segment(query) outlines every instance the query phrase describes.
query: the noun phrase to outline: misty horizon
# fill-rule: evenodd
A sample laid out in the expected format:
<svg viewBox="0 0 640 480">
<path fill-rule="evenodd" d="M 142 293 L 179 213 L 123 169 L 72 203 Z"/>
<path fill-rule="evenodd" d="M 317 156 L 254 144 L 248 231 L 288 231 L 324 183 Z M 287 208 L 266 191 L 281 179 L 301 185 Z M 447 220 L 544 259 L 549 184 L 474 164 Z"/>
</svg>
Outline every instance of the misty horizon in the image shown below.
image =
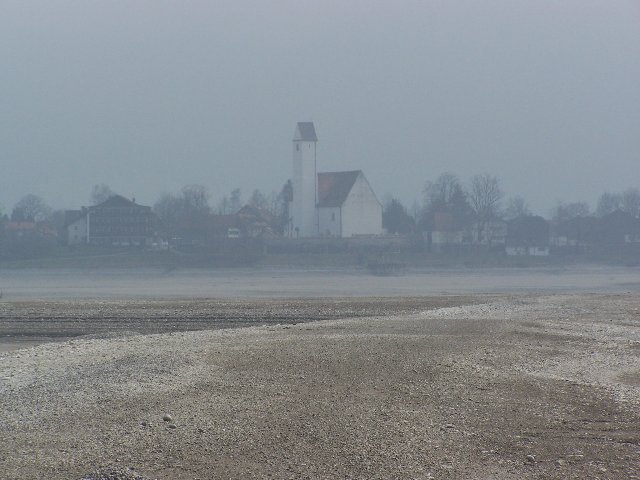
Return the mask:
<svg viewBox="0 0 640 480">
<path fill-rule="evenodd" d="M 4 5 L 0 23 L 0 44 L 5 60 L 2 115 L 3 181 L 0 202 L 6 214 L 23 195 L 34 193 L 56 208 L 74 208 L 88 204 L 92 185 L 106 183 L 113 191 L 150 206 L 165 192 L 176 193 L 183 185 L 202 184 L 210 190 L 212 206 L 237 186 L 247 199 L 254 189 L 278 192 L 291 174 L 291 139 L 297 121 L 314 121 L 318 134 L 318 171 L 363 170 L 380 200 L 396 196 L 408 207 L 421 200 L 424 184 L 446 171 L 458 174 L 465 184 L 475 174 L 487 172 L 499 177 L 506 197 L 523 195 L 534 213 L 546 216 L 558 202 L 586 201 L 593 209 L 600 194 L 638 186 L 640 95 L 636 85 L 640 72 L 640 7 L 634 1 L 607 2 L 517 3 L 503 1 L 469 2 L 340 3 L 282 2 L 272 6 L 249 1 L 229 6 L 147 2 L 95 4 L 71 2 L 12 3 Z"/>
</svg>

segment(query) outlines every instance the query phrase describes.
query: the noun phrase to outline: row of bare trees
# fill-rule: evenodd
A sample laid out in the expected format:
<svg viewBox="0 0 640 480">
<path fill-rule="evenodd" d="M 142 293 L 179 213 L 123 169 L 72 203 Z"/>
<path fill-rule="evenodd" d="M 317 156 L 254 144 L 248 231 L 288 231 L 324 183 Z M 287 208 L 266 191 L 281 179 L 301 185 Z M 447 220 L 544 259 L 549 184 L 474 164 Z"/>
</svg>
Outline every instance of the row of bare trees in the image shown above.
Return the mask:
<svg viewBox="0 0 640 480">
<path fill-rule="evenodd" d="M 398 199 L 391 198 L 385 206 L 383 214 L 383 226 L 391 233 L 408 233 L 417 225 L 426 227 L 436 213 L 446 213 L 459 223 L 467 222 L 472 217 L 481 222 L 485 222 L 502 214 L 501 203 L 504 195 L 499 180 L 496 176 L 486 173 L 473 176 L 466 187 L 455 173 L 445 172 L 432 181 L 427 182 L 423 190 L 423 204 L 414 208 L 412 217 Z M 528 211 L 526 204 L 520 196 L 509 200 L 509 215 L 517 216 Z"/>
<path fill-rule="evenodd" d="M 389 198 L 384 205 L 383 216 L 383 226 L 391 233 L 408 233 L 418 227 L 426 227 L 436 213 L 445 213 L 459 223 L 467 222 L 472 219 L 479 224 L 497 218 L 508 220 L 532 214 L 526 200 L 521 196 L 517 195 L 506 199 L 498 177 L 488 173 L 474 175 L 465 185 L 455 173 L 446 172 L 438 176 L 435 180 L 427 181 L 423 190 L 422 204 L 415 204 L 410 214 L 405 206 L 396 198 Z M 640 189 L 631 188 L 619 193 L 604 192 L 600 197 L 594 213 L 586 202 L 559 202 L 551 212 L 551 220 L 558 222 L 580 216 L 584 217 L 594 214 L 601 217 L 616 210 L 626 212 L 635 217 L 640 217 Z"/>
</svg>

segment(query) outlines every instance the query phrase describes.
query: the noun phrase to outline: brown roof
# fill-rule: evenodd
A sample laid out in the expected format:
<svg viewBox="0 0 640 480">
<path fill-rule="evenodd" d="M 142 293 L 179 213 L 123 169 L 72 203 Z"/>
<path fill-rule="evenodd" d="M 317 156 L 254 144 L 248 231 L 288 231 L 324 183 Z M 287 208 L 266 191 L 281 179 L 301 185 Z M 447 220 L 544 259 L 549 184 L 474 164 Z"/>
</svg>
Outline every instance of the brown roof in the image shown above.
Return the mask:
<svg viewBox="0 0 640 480">
<path fill-rule="evenodd" d="M 81 210 L 66 210 L 64 213 L 64 226 L 66 227 L 70 225 L 86 215 L 86 209 L 85 211 Z"/>
<path fill-rule="evenodd" d="M 208 219 L 210 229 L 218 233 L 226 234 L 229 228 L 236 228 L 243 229 L 243 224 L 242 220 L 240 216 L 236 214 L 222 214 L 218 215 L 214 214 L 209 216 Z"/>
<path fill-rule="evenodd" d="M 335 172 L 330 172 L 318 173 L 318 207 L 337 207 L 342 206 L 353 186 L 356 180 L 361 173 L 360 169 L 355 171 Z"/>
<path fill-rule="evenodd" d="M 5 226 L 6 231 L 16 231 L 33 230 L 36 228 L 36 224 L 34 222 L 26 221 L 9 221 Z"/>
</svg>

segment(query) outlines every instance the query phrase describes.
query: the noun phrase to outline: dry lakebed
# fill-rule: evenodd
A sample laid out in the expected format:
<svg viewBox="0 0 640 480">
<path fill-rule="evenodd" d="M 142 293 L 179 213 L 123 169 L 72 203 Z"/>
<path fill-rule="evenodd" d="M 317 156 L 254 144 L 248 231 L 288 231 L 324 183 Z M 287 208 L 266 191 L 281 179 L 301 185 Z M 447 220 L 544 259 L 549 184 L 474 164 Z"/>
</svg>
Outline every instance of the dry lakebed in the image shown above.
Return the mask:
<svg viewBox="0 0 640 480">
<path fill-rule="evenodd" d="M 519 294 L 505 295 L 446 295 L 419 297 L 315 298 L 304 299 L 46 300 L 3 301 L 0 305 L 0 479 L 81 479 L 116 478 L 201 479 L 278 478 L 429 479 L 452 478 L 507 479 L 534 478 L 640 478 L 640 297 L 636 294 Z"/>
</svg>

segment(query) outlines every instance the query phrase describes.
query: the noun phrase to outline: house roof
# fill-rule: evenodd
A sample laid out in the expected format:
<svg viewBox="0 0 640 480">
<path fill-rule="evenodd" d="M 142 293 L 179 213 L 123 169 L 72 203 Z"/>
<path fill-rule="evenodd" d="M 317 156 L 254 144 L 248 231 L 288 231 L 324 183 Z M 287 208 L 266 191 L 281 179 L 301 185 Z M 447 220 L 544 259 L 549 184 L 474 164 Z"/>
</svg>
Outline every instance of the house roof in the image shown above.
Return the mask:
<svg viewBox="0 0 640 480">
<path fill-rule="evenodd" d="M 355 171 L 331 172 L 318 173 L 318 207 L 339 207 L 343 204 L 350 192 L 358 176 L 362 173 L 359 169 Z"/>
<path fill-rule="evenodd" d="M 120 195 L 115 194 L 117 195 L 113 195 L 103 202 L 99 204 L 93 207 L 121 207 L 136 206 L 135 202 L 132 201 Z"/>
<path fill-rule="evenodd" d="M 222 214 L 218 215 L 210 215 L 208 219 L 209 227 L 215 232 L 219 233 L 226 234 L 229 228 L 242 228 L 243 226 L 241 217 L 237 214 Z"/>
<path fill-rule="evenodd" d="M 138 204 L 134 200 L 130 200 L 120 195 L 112 195 L 112 196 L 100 204 L 89 207 L 88 208 L 91 212 L 105 208 L 117 208 L 134 207 L 140 210 L 145 210 L 150 211 L 151 207 Z"/>
<path fill-rule="evenodd" d="M 266 223 L 274 223 L 274 217 L 268 210 L 251 205 L 247 204 L 240 209 L 237 214 L 242 217 L 249 218 L 256 220 L 264 221 Z"/>
<path fill-rule="evenodd" d="M 82 218 L 86 215 L 86 211 L 80 210 L 66 210 L 64 213 L 64 226 L 66 227 L 74 223 L 78 220 Z"/>
<path fill-rule="evenodd" d="M 5 229 L 8 231 L 17 231 L 34 230 L 36 227 L 36 223 L 29 221 L 11 221 L 5 224 Z"/>
<path fill-rule="evenodd" d="M 461 218 L 449 212 L 434 212 L 430 222 L 430 231 L 449 232 L 455 232 L 463 230 L 464 226 L 464 220 Z"/>
<path fill-rule="evenodd" d="M 310 141 L 317 142 L 317 137 L 314 126 L 313 122 L 298 122 L 294 136 L 294 141 Z"/>
</svg>

